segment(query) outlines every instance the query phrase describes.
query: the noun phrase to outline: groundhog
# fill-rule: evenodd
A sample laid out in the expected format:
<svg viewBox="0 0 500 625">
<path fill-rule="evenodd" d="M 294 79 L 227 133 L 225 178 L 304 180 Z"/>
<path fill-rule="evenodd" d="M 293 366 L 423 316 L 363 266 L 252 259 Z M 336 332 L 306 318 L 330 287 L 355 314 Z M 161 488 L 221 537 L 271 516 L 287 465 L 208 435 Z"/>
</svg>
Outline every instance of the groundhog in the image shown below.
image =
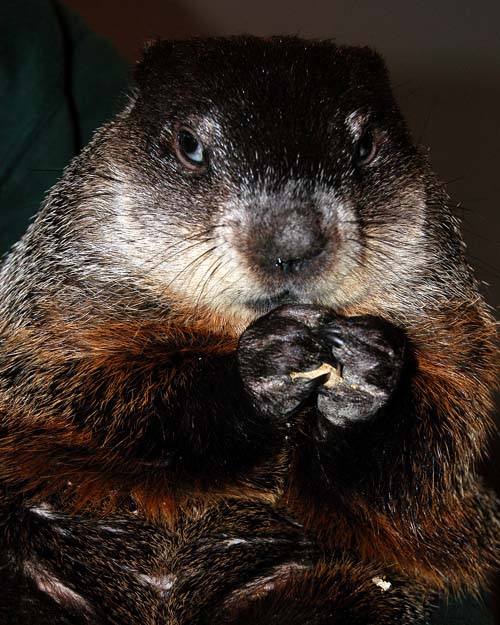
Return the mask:
<svg viewBox="0 0 500 625">
<path fill-rule="evenodd" d="M 148 49 L 136 72 L 136 87 L 124 112 L 99 131 L 49 194 L 39 215 L 6 259 L 0 272 L 0 481 L 3 493 L 4 563 L 14 580 L 7 596 L 27 606 L 34 585 L 52 603 L 81 607 L 81 622 L 98 622 L 80 601 L 94 576 L 106 576 L 98 602 L 105 623 L 147 622 L 126 572 L 127 560 L 156 554 L 170 533 L 215 505 L 222 528 L 224 505 L 271 506 L 290 523 L 299 523 L 301 536 L 329 556 L 332 584 L 319 581 L 311 591 L 327 612 L 302 604 L 294 619 L 264 601 L 270 585 L 263 574 L 252 587 L 271 623 L 412 623 L 422 616 L 416 595 L 480 590 L 499 559 L 499 505 L 476 476 L 476 463 L 484 450 L 496 372 L 495 324 L 478 291 L 445 190 L 435 177 L 423 150 L 414 144 L 393 97 L 384 63 L 373 50 L 298 39 L 241 37 L 158 43 Z M 359 584 L 360 604 L 375 591 L 396 596 L 388 608 L 334 618 L 332 586 L 341 595 L 350 586 L 351 567 L 366 566 L 366 585 Z M 55 565 L 66 557 L 80 571 L 82 548 L 64 535 L 74 533 L 97 540 L 95 555 L 88 553 L 88 572 L 57 594 L 70 572 Z M 120 543 L 122 574 L 113 582 L 115 567 L 111 534 L 99 529 L 106 519 L 129 519 L 132 505 L 136 524 Z M 189 615 L 205 589 L 229 576 L 227 564 L 201 574 L 202 559 L 191 573 L 197 592 L 182 594 Z M 243 603 L 216 613 L 221 622 L 266 622 Z M 33 513 L 46 520 L 68 518 L 55 541 L 44 547 L 43 527 L 32 522 Z M 281 599 L 297 597 L 305 590 L 291 575 Z M 252 575 L 245 576 L 236 549 L 233 562 L 242 589 Z M 375 572 L 388 571 L 398 589 L 384 590 L 386 581 Z M 50 616 L 45 623 L 80 622 L 73 616 Z M 407 603 L 406 621 L 393 606 L 397 599 Z M 313 559 L 294 554 L 295 569 Z M 258 543 L 264 531 L 257 521 L 252 528 Z M 220 541 L 208 529 L 205 543 Z M 50 571 L 64 572 L 51 583 Z"/>
</svg>

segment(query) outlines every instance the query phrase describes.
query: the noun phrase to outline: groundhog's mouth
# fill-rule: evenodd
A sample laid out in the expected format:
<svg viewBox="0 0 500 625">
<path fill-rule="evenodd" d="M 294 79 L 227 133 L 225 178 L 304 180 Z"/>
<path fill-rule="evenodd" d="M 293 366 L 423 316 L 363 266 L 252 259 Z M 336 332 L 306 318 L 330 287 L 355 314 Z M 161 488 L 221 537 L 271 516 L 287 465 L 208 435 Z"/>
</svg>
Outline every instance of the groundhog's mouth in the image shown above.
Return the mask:
<svg viewBox="0 0 500 625">
<path fill-rule="evenodd" d="M 279 306 L 286 304 L 307 304 L 312 302 L 304 300 L 304 297 L 300 297 L 292 291 L 286 289 L 277 294 L 259 298 L 246 300 L 246 306 L 252 310 L 262 314 L 266 313 Z"/>
</svg>

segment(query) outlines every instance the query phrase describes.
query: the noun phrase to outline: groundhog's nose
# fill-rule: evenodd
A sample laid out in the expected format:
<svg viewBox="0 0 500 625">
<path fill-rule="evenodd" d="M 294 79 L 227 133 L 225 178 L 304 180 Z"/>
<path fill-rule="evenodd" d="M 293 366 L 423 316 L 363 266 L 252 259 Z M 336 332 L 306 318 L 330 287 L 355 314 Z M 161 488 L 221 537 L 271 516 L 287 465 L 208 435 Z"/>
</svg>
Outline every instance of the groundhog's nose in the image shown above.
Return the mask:
<svg viewBox="0 0 500 625">
<path fill-rule="evenodd" d="M 308 254 L 302 257 L 284 258 L 278 256 L 274 262 L 274 266 L 285 274 L 290 273 L 297 273 L 304 270 L 307 270 L 308 265 L 323 253 L 323 248 L 310 249 Z"/>
<path fill-rule="evenodd" d="M 288 220 L 262 238 L 260 244 L 260 265 L 268 273 L 274 274 L 278 272 L 282 275 L 306 272 L 318 261 L 325 249 L 325 240 L 318 225 L 302 218 L 294 220 Z"/>
</svg>

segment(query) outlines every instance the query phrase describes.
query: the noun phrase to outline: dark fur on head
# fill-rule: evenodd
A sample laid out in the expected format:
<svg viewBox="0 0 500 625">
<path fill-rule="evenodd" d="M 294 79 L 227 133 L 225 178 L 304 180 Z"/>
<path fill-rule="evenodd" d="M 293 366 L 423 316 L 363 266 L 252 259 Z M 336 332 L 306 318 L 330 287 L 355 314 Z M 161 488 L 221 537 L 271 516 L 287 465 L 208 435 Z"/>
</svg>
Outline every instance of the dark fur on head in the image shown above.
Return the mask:
<svg viewBox="0 0 500 625">
<path fill-rule="evenodd" d="M 499 504 L 481 485 L 474 470 L 485 444 L 496 372 L 495 324 L 479 294 L 446 193 L 433 174 L 423 151 L 414 145 L 393 98 L 383 61 L 372 50 L 290 38 L 260 39 L 245 37 L 159 43 L 148 49 L 137 71 L 137 86 L 125 111 L 99 132 L 50 193 L 40 214 L 5 262 L 0 273 L 0 480 L 10 493 L 39 502 L 48 499 L 62 511 L 99 506 L 103 501 L 118 515 L 124 498 L 134 497 L 141 518 L 174 524 L 194 507 L 234 497 L 277 504 L 296 514 L 328 550 L 361 560 L 367 571 L 383 566 L 420 588 L 479 591 L 499 558 Z M 315 369 L 325 361 L 343 373 L 337 387 L 324 386 L 327 377 L 291 379 L 290 374 Z"/>
</svg>

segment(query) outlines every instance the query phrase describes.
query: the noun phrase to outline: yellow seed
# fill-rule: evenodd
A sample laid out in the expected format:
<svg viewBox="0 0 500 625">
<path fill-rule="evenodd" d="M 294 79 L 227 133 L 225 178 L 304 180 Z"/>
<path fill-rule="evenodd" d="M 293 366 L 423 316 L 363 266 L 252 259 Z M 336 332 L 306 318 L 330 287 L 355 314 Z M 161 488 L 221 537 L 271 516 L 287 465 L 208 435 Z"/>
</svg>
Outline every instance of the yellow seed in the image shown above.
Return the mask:
<svg viewBox="0 0 500 625">
<path fill-rule="evenodd" d="M 311 371 L 297 372 L 291 372 L 289 375 L 292 380 L 299 378 L 314 379 L 325 374 L 329 374 L 329 376 L 323 385 L 328 388 L 333 387 L 340 383 L 342 378 L 338 369 L 327 363 L 322 363 L 319 367 Z"/>
</svg>

